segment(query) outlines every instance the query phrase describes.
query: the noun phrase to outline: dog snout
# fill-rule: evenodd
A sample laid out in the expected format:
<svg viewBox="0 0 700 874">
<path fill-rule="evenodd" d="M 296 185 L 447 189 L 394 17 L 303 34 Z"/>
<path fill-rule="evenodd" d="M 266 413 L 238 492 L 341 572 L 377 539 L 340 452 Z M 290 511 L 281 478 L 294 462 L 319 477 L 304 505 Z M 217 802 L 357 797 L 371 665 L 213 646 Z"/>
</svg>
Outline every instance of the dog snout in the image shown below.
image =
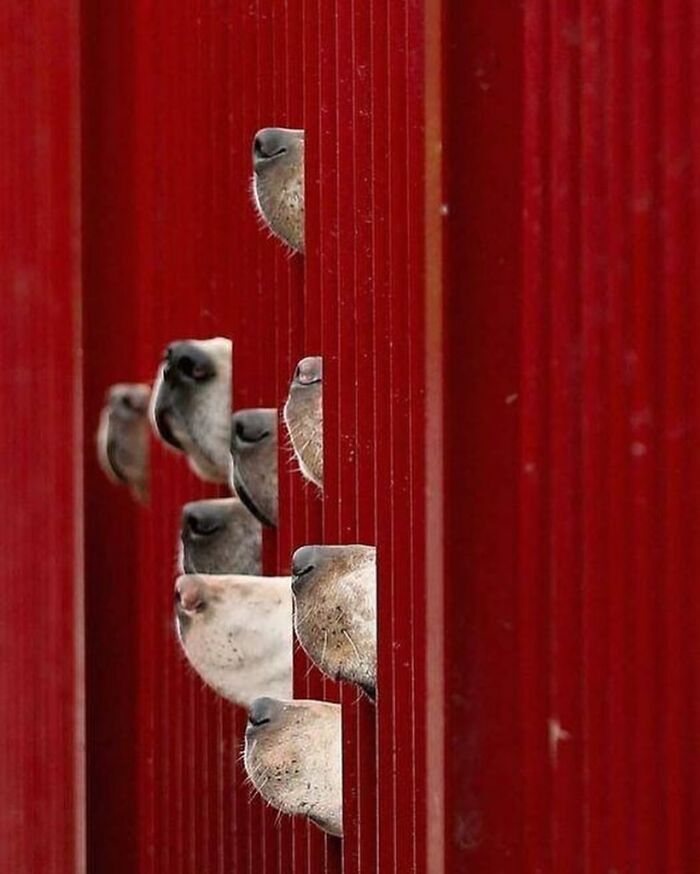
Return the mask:
<svg viewBox="0 0 700 874">
<path fill-rule="evenodd" d="M 281 128 L 265 128 L 258 131 L 254 138 L 253 145 L 253 162 L 256 170 L 266 165 L 285 154 L 290 148 L 293 143 L 294 135 L 292 131 Z"/>
<path fill-rule="evenodd" d="M 120 404 L 126 411 L 138 413 L 143 413 L 147 410 L 148 398 L 134 392 L 125 392 L 121 397 L 119 401 Z"/>
<path fill-rule="evenodd" d="M 322 551 L 320 547 L 310 545 L 301 547 L 295 551 L 292 557 L 292 589 L 295 594 L 299 593 L 314 571 L 318 567 L 322 560 Z"/>
<path fill-rule="evenodd" d="M 215 368 L 212 360 L 209 355 L 196 344 L 190 341 L 182 341 L 171 344 L 167 349 L 165 366 L 163 376 L 166 381 L 172 383 L 192 383 L 205 381 L 215 375 Z"/>
<path fill-rule="evenodd" d="M 247 445 L 260 443 L 271 434 L 268 418 L 258 410 L 252 409 L 239 411 L 232 416 L 232 435 L 236 448 L 242 448 Z"/>
<path fill-rule="evenodd" d="M 293 383 L 297 385 L 304 386 L 313 385 L 322 381 L 322 358 L 318 356 L 311 356 L 303 359 L 299 362 L 296 368 L 293 379 Z"/>
<path fill-rule="evenodd" d="M 274 721 L 281 711 L 283 707 L 282 702 L 272 698 L 266 697 L 262 697 L 254 700 L 251 705 L 248 718 L 248 725 L 246 733 L 250 733 L 261 727 Z"/>
<path fill-rule="evenodd" d="M 184 536 L 207 537 L 214 535 L 225 527 L 228 507 L 204 502 L 192 502 L 184 506 L 182 513 L 182 532 Z"/>
<path fill-rule="evenodd" d="M 185 576 L 180 578 L 177 583 L 175 593 L 176 604 L 178 608 L 188 613 L 193 613 L 200 612 L 205 607 L 206 601 L 205 590 L 204 585 L 201 581 L 194 578 Z"/>
<path fill-rule="evenodd" d="M 122 385 L 113 387 L 107 392 L 106 402 L 112 411 L 130 418 L 147 413 L 150 396 L 150 390 L 147 386 L 138 384 Z"/>
</svg>

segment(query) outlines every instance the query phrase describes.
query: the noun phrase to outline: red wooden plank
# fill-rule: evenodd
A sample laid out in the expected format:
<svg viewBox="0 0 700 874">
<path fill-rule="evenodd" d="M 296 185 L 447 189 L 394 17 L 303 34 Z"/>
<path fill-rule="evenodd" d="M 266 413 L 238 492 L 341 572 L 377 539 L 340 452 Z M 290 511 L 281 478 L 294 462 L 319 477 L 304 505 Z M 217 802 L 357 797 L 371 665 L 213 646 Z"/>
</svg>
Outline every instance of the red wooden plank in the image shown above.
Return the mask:
<svg viewBox="0 0 700 874">
<path fill-rule="evenodd" d="M 700 151 L 700 50 L 698 39 L 700 20 L 697 9 L 692 6 L 684 23 L 684 31 L 688 46 L 686 50 L 690 67 L 688 74 L 690 93 L 686 110 L 689 122 L 688 147 L 692 162 L 688 180 L 690 198 L 688 239 L 689 243 L 689 280 L 692 287 L 697 287 L 698 271 L 698 241 L 700 229 L 700 178 L 694 168 Z M 700 612 L 696 599 L 687 596 L 689 691 L 688 701 L 689 715 L 688 731 L 694 738 L 700 724 L 697 692 L 700 687 L 700 678 L 696 642 L 698 638 Z M 700 767 L 697 756 L 692 756 L 686 766 L 685 772 L 689 785 L 687 814 L 690 825 L 685 851 L 687 858 L 695 859 L 700 853 L 700 832 L 695 826 L 700 805 L 697 779 Z M 698 513 L 691 512 L 687 520 L 690 541 L 688 557 L 691 569 L 686 583 L 692 587 L 693 573 L 700 565 L 700 553 L 698 535 Z M 700 470 L 696 453 L 691 452 L 686 487 L 693 506 L 700 497 Z M 688 428 L 692 434 L 697 430 L 700 410 L 698 403 L 698 388 L 691 378 L 688 388 Z M 693 337 L 697 337 L 700 326 L 697 296 L 691 295 L 689 302 L 689 326 Z M 692 342 L 689 361 L 689 374 L 697 373 L 698 343 Z"/>
<path fill-rule="evenodd" d="M 85 425 L 85 576 L 87 764 L 87 868 L 107 873 L 138 869 L 139 832 L 138 791 L 138 662 L 139 640 L 138 606 L 141 601 L 138 542 L 146 511 L 136 505 L 127 490 L 108 483 L 98 466 L 94 450 L 97 415 L 109 384 L 150 375 L 138 372 L 139 339 L 138 308 L 135 283 L 133 183 L 105 186 L 105 180 L 126 177 L 123 157 L 133 151 L 133 101 L 129 96 L 133 81 L 134 54 L 130 19 L 116 6 L 106 15 L 85 7 L 83 18 L 82 67 L 103 70 L 103 75 L 85 77 L 82 92 L 83 288 L 83 340 Z M 123 360 L 102 354 L 118 341 Z M 115 623 L 114 617 L 125 612 L 132 620 Z M 124 98 L 118 103 L 112 99 L 117 88 Z M 108 114 L 101 110 L 106 101 L 112 109 Z M 114 45 L 122 47 L 115 56 Z"/>
<path fill-rule="evenodd" d="M 79 28 L 77 3 L 10 3 L 0 11 L 1 86 L 0 207 L 0 274 L 5 295 L 0 330 L 6 363 L 0 382 L 0 399 L 7 414 L 0 439 L 3 462 L 0 478 L 3 506 L 0 540 L 4 557 L 4 605 L 1 618 L 0 719 L 4 747 L 0 762 L 0 868 L 4 871 L 69 873 L 85 867 L 84 796 L 83 619 L 80 325 L 80 253 Z"/>
<path fill-rule="evenodd" d="M 580 108 L 581 152 L 581 285 L 583 289 L 581 311 L 581 342 L 587 352 L 582 369 L 581 402 L 586 410 L 581 422 L 581 479 L 591 487 L 583 490 L 581 514 L 581 549 L 584 556 L 581 573 L 582 693 L 582 736 L 586 738 L 582 764 L 584 787 L 582 818 L 584 856 L 593 868 L 603 868 L 609 855 L 608 830 L 608 797 L 605 760 L 606 744 L 605 717 L 610 704 L 606 660 L 610 633 L 604 598 L 606 571 L 604 557 L 608 542 L 608 531 L 596 497 L 602 492 L 606 450 L 610 442 L 608 417 L 604 415 L 605 373 L 605 337 L 599 313 L 606 289 L 606 272 L 598 254 L 605 242 L 606 194 L 604 171 L 604 150 L 599 145 L 605 139 L 604 106 L 603 23 L 593 3 L 582 3 L 580 76 L 591 85 L 582 95 Z"/>
<path fill-rule="evenodd" d="M 629 269 L 631 239 L 629 231 L 630 205 L 628 195 L 631 177 L 628 155 L 631 139 L 631 111 L 628 98 L 632 73 L 629 58 L 632 49 L 627 38 L 630 26 L 628 9 L 610 6 L 605 9 L 605 68 L 607 72 L 605 112 L 606 162 L 611 169 L 606 176 L 608 199 L 605 221 L 610 255 L 610 269 L 603 298 L 609 309 L 609 328 L 606 340 L 606 370 L 607 392 L 605 399 L 610 418 L 607 460 L 602 472 L 609 496 L 602 509 L 609 536 L 605 556 L 608 577 L 606 603 L 610 635 L 606 664 L 608 670 L 609 710 L 602 724 L 606 739 L 609 797 L 608 819 L 610 863 L 617 867 L 626 864 L 633 820 L 632 801 L 632 746 L 630 742 L 634 730 L 631 704 L 633 667 L 626 656 L 630 652 L 633 618 L 632 577 L 627 557 L 632 537 L 632 526 L 628 508 L 631 485 L 629 458 L 630 434 L 629 388 L 625 373 L 633 304 L 632 279 Z"/>
<path fill-rule="evenodd" d="M 520 764 L 525 778 L 528 759 L 518 759 L 518 749 L 528 749 L 527 723 L 518 712 L 540 696 L 532 687 L 539 677 L 525 673 L 542 602 L 519 592 L 517 585 L 518 515 L 518 417 L 528 415 L 520 406 L 519 357 L 522 199 L 520 193 L 523 111 L 518 87 L 523 55 L 521 11 L 514 5 L 474 4 L 466 11 L 453 4 L 445 25 L 446 79 L 445 93 L 444 214 L 446 245 L 444 308 L 444 541 L 428 540 L 428 567 L 433 553 L 442 547 L 444 566 L 444 714 L 427 717 L 445 721 L 444 858 L 432 861 L 435 870 L 515 871 L 536 869 L 531 860 L 523 865 Z M 540 522 L 534 512 L 531 543 L 525 544 L 523 562 L 538 561 Z M 522 313 L 524 330 L 540 326 Z M 531 613 L 522 623 L 523 640 L 519 633 L 521 608 Z M 535 444 L 539 436 L 535 428 L 528 438 Z M 528 683 L 518 686 L 521 669 Z"/>
</svg>

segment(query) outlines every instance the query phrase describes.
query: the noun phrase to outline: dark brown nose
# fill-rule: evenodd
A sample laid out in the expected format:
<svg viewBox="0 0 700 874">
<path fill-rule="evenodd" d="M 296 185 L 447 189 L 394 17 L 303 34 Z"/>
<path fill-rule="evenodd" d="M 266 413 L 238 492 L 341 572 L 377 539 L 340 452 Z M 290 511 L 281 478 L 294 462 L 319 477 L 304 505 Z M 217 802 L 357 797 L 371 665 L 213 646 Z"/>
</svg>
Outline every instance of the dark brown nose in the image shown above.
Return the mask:
<svg viewBox="0 0 700 874">
<path fill-rule="evenodd" d="M 172 384 L 183 384 L 201 382 L 213 377 L 216 371 L 212 359 L 199 345 L 190 341 L 178 341 L 170 345 L 167 350 L 163 376 L 166 381 Z"/>
<path fill-rule="evenodd" d="M 181 609 L 188 612 L 199 612 L 205 607 L 205 589 L 203 583 L 195 578 L 186 576 L 179 579 L 176 585 L 176 590 L 175 594 L 177 606 Z"/>
<path fill-rule="evenodd" d="M 297 385 L 306 386 L 322 382 L 322 358 L 319 356 L 313 356 L 302 359 L 298 364 L 295 371 L 293 379 L 293 383 Z"/>
<path fill-rule="evenodd" d="M 228 506 L 208 501 L 197 501 L 186 504 L 182 511 L 182 532 L 183 536 L 206 537 L 214 535 L 225 527 L 230 510 Z"/>
</svg>

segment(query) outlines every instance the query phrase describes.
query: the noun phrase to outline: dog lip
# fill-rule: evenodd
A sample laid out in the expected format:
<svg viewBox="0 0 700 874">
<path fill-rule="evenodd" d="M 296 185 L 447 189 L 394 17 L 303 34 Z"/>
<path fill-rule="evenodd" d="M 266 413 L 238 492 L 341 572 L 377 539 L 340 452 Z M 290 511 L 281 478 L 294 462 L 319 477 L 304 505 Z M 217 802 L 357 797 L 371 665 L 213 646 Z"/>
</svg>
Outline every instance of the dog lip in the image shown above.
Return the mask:
<svg viewBox="0 0 700 874">
<path fill-rule="evenodd" d="M 127 483 L 127 479 L 123 472 L 119 467 L 116 460 L 117 444 L 113 437 L 109 437 L 107 441 L 106 450 L 107 458 L 110 466 L 116 478 L 123 483 Z"/>
<path fill-rule="evenodd" d="M 294 574 L 294 579 L 298 579 L 310 573 L 314 570 L 314 565 L 307 565 L 306 567 L 300 570 Z"/>
<path fill-rule="evenodd" d="M 247 510 L 262 524 L 272 528 L 276 527 L 272 521 L 262 512 L 253 499 L 240 475 L 237 471 L 237 467 L 234 463 L 233 484 L 236 493 Z"/>
<path fill-rule="evenodd" d="M 294 595 L 298 595 L 300 586 L 299 585 L 300 581 L 306 576 L 312 573 L 315 569 L 314 565 L 309 565 L 301 570 L 292 574 L 291 585 L 292 591 Z"/>
<path fill-rule="evenodd" d="M 263 170 L 282 156 L 288 152 L 287 148 L 283 148 L 270 155 L 255 154 L 253 163 L 256 174 Z"/>
<path fill-rule="evenodd" d="M 155 420 L 158 431 L 163 440 L 172 447 L 179 451 L 184 451 L 183 447 L 174 435 L 169 422 L 170 409 L 166 407 L 162 407 L 155 410 Z"/>
<path fill-rule="evenodd" d="M 256 147 L 254 147 L 253 156 L 253 165 L 255 174 L 257 175 L 289 151 L 286 147 L 281 147 L 271 154 L 264 154 Z"/>
<path fill-rule="evenodd" d="M 185 549 L 183 553 L 182 564 L 184 574 L 194 574 L 198 572 L 192 561 L 187 549 Z M 187 546 L 186 545 L 183 541 L 183 546 Z"/>
</svg>

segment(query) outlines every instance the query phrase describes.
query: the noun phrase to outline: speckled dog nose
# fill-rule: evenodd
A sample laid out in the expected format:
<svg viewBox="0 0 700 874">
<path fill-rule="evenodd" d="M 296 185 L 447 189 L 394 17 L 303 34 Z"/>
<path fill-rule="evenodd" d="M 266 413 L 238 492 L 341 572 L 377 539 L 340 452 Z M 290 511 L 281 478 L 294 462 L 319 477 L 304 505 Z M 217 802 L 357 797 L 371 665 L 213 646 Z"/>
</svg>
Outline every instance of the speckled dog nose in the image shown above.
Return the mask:
<svg viewBox="0 0 700 874">
<path fill-rule="evenodd" d="M 197 612 L 203 609 L 205 605 L 205 588 L 201 581 L 191 577 L 183 577 L 177 581 L 176 590 L 176 604 L 183 610 L 190 612 Z"/>
</svg>

